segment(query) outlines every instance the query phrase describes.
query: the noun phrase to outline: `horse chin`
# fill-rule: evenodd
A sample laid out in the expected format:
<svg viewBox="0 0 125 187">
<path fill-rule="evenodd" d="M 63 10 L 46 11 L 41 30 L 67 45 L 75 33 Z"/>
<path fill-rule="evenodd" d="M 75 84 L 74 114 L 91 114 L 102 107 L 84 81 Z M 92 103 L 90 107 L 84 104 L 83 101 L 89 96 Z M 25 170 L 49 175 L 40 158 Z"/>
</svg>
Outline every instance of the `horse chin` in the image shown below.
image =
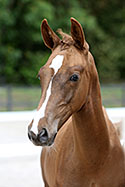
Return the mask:
<svg viewBox="0 0 125 187">
<path fill-rule="evenodd" d="M 38 142 L 31 142 L 36 146 L 40 146 L 44 147 L 47 146 L 51 146 L 54 142 L 55 141 L 51 141 L 49 142 L 44 143 Z"/>
<path fill-rule="evenodd" d="M 52 146 L 54 143 L 57 133 L 55 133 L 49 141 L 48 140 L 47 146 Z"/>
</svg>

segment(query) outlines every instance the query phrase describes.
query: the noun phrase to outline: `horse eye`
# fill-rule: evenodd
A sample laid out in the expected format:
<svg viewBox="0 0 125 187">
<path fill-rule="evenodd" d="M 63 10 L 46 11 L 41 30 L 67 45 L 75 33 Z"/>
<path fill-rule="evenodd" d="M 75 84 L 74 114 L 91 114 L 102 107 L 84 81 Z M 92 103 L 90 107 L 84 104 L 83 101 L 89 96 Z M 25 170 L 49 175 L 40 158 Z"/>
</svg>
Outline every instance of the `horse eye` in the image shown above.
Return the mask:
<svg viewBox="0 0 125 187">
<path fill-rule="evenodd" d="M 40 75 L 38 75 L 38 79 L 40 80 Z"/>
<path fill-rule="evenodd" d="M 78 81 L 79 78 L 77 74 L 73 74 L 70 78 L 70 81 L 74 81 L 74 82 Z"/>
</svg>

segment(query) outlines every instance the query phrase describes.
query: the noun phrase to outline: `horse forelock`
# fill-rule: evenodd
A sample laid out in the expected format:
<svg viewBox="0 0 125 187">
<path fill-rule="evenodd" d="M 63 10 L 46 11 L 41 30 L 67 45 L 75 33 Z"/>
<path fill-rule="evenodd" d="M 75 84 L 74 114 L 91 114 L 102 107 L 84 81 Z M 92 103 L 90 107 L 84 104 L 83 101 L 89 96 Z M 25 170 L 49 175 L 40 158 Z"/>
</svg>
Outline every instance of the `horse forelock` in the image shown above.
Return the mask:
<svg viewBox="0 0 125 187">
<path fill-rule="evenodd" d="M 61 50 L 64 50 L 68 48 L 72 45 L 75 45 L 75 41 L 73 40 L 72 36 L 62 31 L 62 29 L 58 29 L 57 32 L 58 34 L 59 32 L 59 34 L 62 38 L 60 42 L 61 44 Z M 87 42 L 86 41 L 85 39 L 84 48 L 82 49 L 87 49 L 85 50 L 89 51 L 89 46 Z"/>
<path fill-rule="evenodd" d="M 65 50 L 66 49 L 72 45 L 74 45 L 74 41 L 72 37 L 68 34 L 63 32 L 62 29 L 58 29 L 57 31 L 61 37 L 62 38 L 60 42 L 61 46 L 61 50 Z"/>
</svg>

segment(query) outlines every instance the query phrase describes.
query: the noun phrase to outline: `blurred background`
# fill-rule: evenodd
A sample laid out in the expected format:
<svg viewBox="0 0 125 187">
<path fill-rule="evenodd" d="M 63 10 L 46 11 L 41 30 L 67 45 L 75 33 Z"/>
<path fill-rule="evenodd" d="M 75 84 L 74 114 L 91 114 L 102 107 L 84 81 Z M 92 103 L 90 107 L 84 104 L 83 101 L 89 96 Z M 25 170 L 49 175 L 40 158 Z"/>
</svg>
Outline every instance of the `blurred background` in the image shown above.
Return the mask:
<svg viewBox="0 0 125 187">
<path fill-rule="evenodd" d="M 64 32 L 70 33 L 70 17 L 76 18 L 81 24 L 85 33 L 86 39 L 90 46 L 90 50 L 94 56 L 100 79 L 103 104 L 107 109 L 110 118 L 114 121 L 120 121 L 120 123 L 125 124 L 125 42 L 125 5 L 123 0 L 68 0 L 57 0 L 59 1 L 51 0 L 0 0 L 0 177 L 0 187 L 29 187 L 41 186 L 39 162 L 37 159 L 42 148 L 37 148 L 29 143 L 27 136 L 27 126 L 30 120 L 33 116 L 33 110 L 37 107 L 41 94 L 41 90 L 38 79 L 36 77 L 39 70 L 46 62 L 51 52 L 44 44 L 41 35 L 40 27 L 42 19 L 46 18 L 50 26 L 55 32 L 58 28 L 62 28 Z"/>
<path fill-rule="evenodd" d="M 50 55 L 50 51 L 44 44 L 41 35 L 40 27 L 41 21 L 45 18 L 47 19 L 51 27 L 55 32 L 58 28 L 62 28 L 64 32 L 70 33 L 70 17 L 74 17 L 82 24 L 86 38 L 90 46 L 90 50 L 94 56 L 99 74 L 102 89 L 103 103 L 106 107 L 121 107 L 125 106 L 125 22 L 124 24 L 125 17 L 125 10 L 124 1 L 120 0 L 96 0 L 96 4 L 94 0 L 74 0 L 70 1 L 64 0 L 60 0 L 56 2 L 53 0 L 36 0 L 38 1 L 30 0 L 0 0 L 0 111 L 30 110 L 36 108 L 40 97 L 41 91 L 39 87 L 39 81 L 36 77 L 37 73 L 42 65 L 44 65 Z"/>
</svg>

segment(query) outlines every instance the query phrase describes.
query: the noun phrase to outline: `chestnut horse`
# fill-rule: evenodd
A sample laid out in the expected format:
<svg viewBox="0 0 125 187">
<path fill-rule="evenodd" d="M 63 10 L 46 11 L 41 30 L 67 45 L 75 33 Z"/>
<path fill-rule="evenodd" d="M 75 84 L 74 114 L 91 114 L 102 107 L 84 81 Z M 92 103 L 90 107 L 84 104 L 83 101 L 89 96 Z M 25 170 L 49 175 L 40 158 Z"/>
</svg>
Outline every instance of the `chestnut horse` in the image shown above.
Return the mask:
<svg viewBox="0 0 125 187">
<path fill-rule="evenodd" d="M 28 128 L 28 135 L 31 141 L 36 145 L 43 146 L 41 157 L 41 163 L 42 171 L 45 187 L 125 187 L 125 156 L 116 131 L 102 106 L 99 80 L 93 57 L 89 50 L 89 46 L 86 42 L 82 27 L 78 21 L 71 17 L 71 36 L 62 32 L 61 30 L 58 31 L 62 38 L 61 40 L 49 26 L 46 19 L 43 20 L 41 27 L 42 34 L 45 45 L 53 51 L 47 62 L 40 70 L 38 74 L 42 90 L 42 95 L 34 118 Z"/>
</svg>

